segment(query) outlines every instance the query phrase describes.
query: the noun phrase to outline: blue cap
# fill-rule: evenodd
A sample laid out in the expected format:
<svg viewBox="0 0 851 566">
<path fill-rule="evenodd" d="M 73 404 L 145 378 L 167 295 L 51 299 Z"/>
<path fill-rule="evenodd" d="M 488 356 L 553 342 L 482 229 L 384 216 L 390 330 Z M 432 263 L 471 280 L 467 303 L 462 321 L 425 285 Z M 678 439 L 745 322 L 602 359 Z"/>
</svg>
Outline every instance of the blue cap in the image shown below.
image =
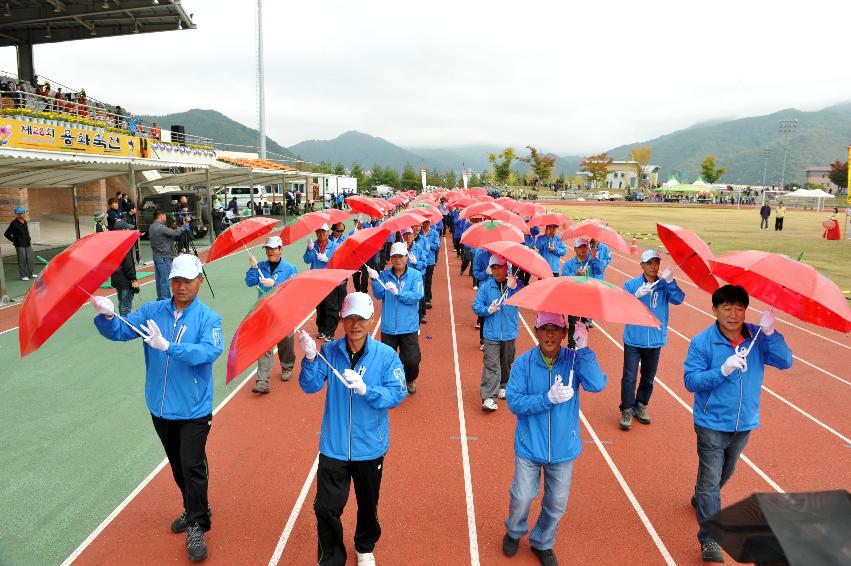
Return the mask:
<svg viewBox="0 0 851 566">
<path fill-rule="evenodd" d="M 23 207 L 17 207 L 14 209 L 14 213 L 17 214 L 23 214 L 27 212 Z"/>
</svg>

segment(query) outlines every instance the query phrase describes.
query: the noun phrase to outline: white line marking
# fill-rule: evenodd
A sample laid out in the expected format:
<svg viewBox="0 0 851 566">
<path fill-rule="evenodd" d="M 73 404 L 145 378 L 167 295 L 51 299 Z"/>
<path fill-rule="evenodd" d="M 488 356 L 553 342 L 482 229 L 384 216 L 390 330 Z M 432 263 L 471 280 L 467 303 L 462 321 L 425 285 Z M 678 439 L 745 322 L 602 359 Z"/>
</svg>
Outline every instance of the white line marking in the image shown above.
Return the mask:
<svg viewBox="0 0 851 566">
<path fill-rule="evenodd" d="M 666 563 L 670 566 L 676 564 L 667 548 L 634 494 L 593 428 L 581 410 L 580 409 L 579 415 L 582 422 L 588 431 L 616 479 L 654 542 Z M 537 344 L 537 340 L 534 334 L 521 314 L 519 317 L 533 341 Z"/>
<path fill-rule="evenodd" d="M 476 566 L 480 565 L 477 537 L 477 533 L 469 456 L 464 408 L 463 403 L 455 321 L 453 297 L 448 256 L 449 256 L 445 235 L 443 241 L 444 250 L 448 251 L 444 255 L 446 270 L 451 329 L 452 337 L 456 392 L 459 422 L 460 439 L 466 500 L 466 506 L 471 566 Z"/>
</svg>

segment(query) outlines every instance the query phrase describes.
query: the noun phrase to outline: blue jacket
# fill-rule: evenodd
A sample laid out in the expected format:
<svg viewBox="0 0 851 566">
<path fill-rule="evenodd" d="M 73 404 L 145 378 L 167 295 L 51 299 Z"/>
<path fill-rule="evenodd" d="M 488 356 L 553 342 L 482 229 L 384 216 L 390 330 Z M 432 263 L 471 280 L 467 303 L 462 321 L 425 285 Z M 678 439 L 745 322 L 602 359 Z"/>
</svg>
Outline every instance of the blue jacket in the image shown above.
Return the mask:
<svg viewBox="0 0 851 566">
<path fill-rule="evenodd" d="M 422 273 L 407 265 L 401 278 L 396 276 L 392 267 L 385 269 L 379 273 L 379 280 L 385 283 L 393 282 L 399 291 L 398 295 L 387 292 L 380 284 L 373 280 L 372 284 L 373 294 L 377 300 L 383 300 L 380 329 L 382 333 L 394 335 L 411 333 L 419 331 L 419 316 L 418 312 L 419 302 L 424 296 Z"/>
<path fill-rule="evenodd" d="M 579 386 L 590 392 L 600 392 L 605 386 L 608 380 L 598 364 L 595 354 L 588 347 L 577 350 L 562 348 L 552 369 L 548 368 L 544 362 L 539 347 L 535 347 L 517 358 L 512 367 L 506 393 L 506 398 L 509 408 L 518 418 L 515 436 L 515 452 L 520 457 L 537 463 L 560 463 L 573 460 L 583 451 L 579 427 Z M 548 392 L 557 375 L 561 375 L 564 385 L 568 384 L 571 367 L 575 358 L 573 383 L 574 397 L 569 401 L 556 405 L 549 401 Z"/>
<path fill-rule="evenodd" d="M 175 420 L 201 418 L 212 414 L 213 389 L 212 365 L 222 352 L 224 346 L 221 321 L 221 317 L 197 298 L 176 318 L 172 300 L 153 301 L 143 304 L 140 309 L 127 315 L 126 319 L 137 328 L 149 320 L 154 320 L 169 343 L 167 353 L 143 344 L 146 369 L 145 395 L 148 408 L 153 416 Z M 102 336 L 114 341 L 128 341 L 140 337 L 116 316 L 111 319 L 99 314 L 94 319 L 95 326 Z"/>
<path fill-rule="evenodd" d="M 625 344 L 635 347 L 644 348 L 658 348 L 667 344 L 668 323 L 669 315 L 669 304 L 680 305 L 684 300 L 685 294 L 678 286 L 675 280 L 668 284 L 661 278 L 649 294 L 645 295 L 639 299 L 654 315 L 662 324 L 661 328 L 626 324 L 624 328 L 623 340 Z M 625 282 L 623 288 L 629 293 L 634 295 L 638 288 L 647 281 L 643 274 Z"/>
<path fill-rule="evenodd" d="M 590 256 L 586 258 L 586 262 L 580 262 L 576 256 L 564 262 L 561 271 L 561 276 L 576 276 L 579 268 L 586 265 L 590 270 L 585 275 L 601 280 L 603 279 L 603 267 L 602 262 L 598 259 L 589 259 Z"/>
<path fill-rule="evenodd" d="M 361 461 L 375 459 L 385 454 L 389 447 L 389 428 L 388 409 L 398 406 L 407 394 L 404 370 L 396 351 L 367 335 L 364 354 L 353 369 L 359 371 L 364 368 L 363 379 L 367 387 L 365 395 L 361 396 L 348 389 L 334 374 L 329 366 L 317 356 L 314 360 L 302 359 L 299 381 L 302 390 L 307 393 L 319 393 L 328 384 L 320 436 L 320 453 L 331 458 L 348 461 Z M 321 353 L 340 374 L 351 367 L 345 337 L 322 345 Z"/>
<path fill-rule="evenodd" d="M 258 268 L 249 268 L 246 273 L 245 278 L 246 285 L 250 287 L 257 287 L 259 297 L 267 293 L 280 284 L 298 274 L 298 272 L 295 266 L 283 260 L 282 259 L 273 274 L 270 270 L 270 265 L 269 261 L 262 261 L 258 262 Z M 260 284 L 261 273 L 263 278 L 271 278 L 276 282 L 273 288 L 267 288 Z"/>
<path fill-rule="evenodd" d="M 439 251 L 441 246 L 440 241 L 440 229 L 435 227 L 431 227 L 427 236 L 421 231 L 419 241 L 422 241 L 421 245 L 427 254 L 427 265 L 431 266 L 435 265 L 437 252 Z"/>
<path fill-rule="evenodd" d="M 684 365 L 684 379 L 686 389 L 695 394 L 693 412 L 695 424 L 714 430 L 725 432 L 751 430 L 759 427 L 759 414 L 760 394 L 764 376 L 764 364 L 783 370 L 792 366 L 792 353 L 781 334 L 776 331 L 770 336 L 760 333 L 747 359 L 748 367 L 747 372 L 735 371 L 726 378 L 721 371 L 721 366 L 729 356 L 734 354 L 733 348 L 716 323 L 692 338 Z M 746 323 L 743 332 L 747 339 L 739 348 L 749 346 L 759 326 Z"/>
<path fill-rule="evenodd" d="M 417 240 L 414 240 L 408 253 L 413 253 L 417 261 L 415 264 L 408 259 L 407 266 L 413 268 L 420 272 L 421 274 L 425 272 L 428 264 L 428 259 L 427 252 L 423 247 L 421 238 Z"/>
<path fill-rule="evenodd" d="M 523 282 L 518 280 L 516 289 L 509 289 L 506 282 L 501 283 L 503 290 L 493 277 L 489 277 L 480 284 L 472 308 L 477 315 L 484 317 L 483 337 L 485 340 L 502 341 L 513 340 L 517 338 L 519 316 L 517 307 L 508 305 L 503 301 L 498 310 L 492 314 L 488 314 L 488 308 L 494 300 L 499 300 L 503 293 L 507 292 L 506 300 L 523 288 Z"/>
<path fill-rule="evenodd" d="M 317 257 L 319 250 L 319 246 L 315 241 L 313 249 L 306 249 L 303 258 L 304 263 L 310 265 L 310 269 L 325 269 L 327 266 L 327 262 L 320 261 Z M 329 239 L 324 252 L 329 260 L 340 244 Z"/>
<path fill-rule="evenodd" d="M 489 251 L 485 249 L 472 248 L 474 251 L 474 256 L 471 267 L 473 276 L 479 284 L 489 278 L 489 274 L 487 272 L 491 255 Z"/>
<path fill-rule="evenodd" d="M 540 231 L 538 226 L 531 226 L 530 229 L 530 234 L 524 235 L 524 245 L 530 248 L 535 248 L 536 240 L 538 235 Z"/>
<path fill-rule="evenodd" d="M 555 234 L 551 239 L 544 234 L 540 234 L 536 240 L 535 245 L 541 255 L 548 263 L 553 273 L 559 273 L 560 261 L 560 257 L 564 255 L 567 251 L 566 244 L 562 242 L 559 236 Z M 551 241 L 554 245 L 554 252 L 550 252 L 548 247 Z"/>
<path fill-rule="evenodd" d="M 456 239 L 460 239 L 463 233 L 470 225 L 469 221 L 460 218 L 457 209 L 453 211 L 454 224 L 453 233 L 453 237 Z"/>
<path fill-rule="evenodd" d="M 605 270 L 612 261 L 612 258 L 610 249 L 607 245 L 602 242 L 597 241 L 597 259 L 601 262 L 603 274 Z"/>
</svg>

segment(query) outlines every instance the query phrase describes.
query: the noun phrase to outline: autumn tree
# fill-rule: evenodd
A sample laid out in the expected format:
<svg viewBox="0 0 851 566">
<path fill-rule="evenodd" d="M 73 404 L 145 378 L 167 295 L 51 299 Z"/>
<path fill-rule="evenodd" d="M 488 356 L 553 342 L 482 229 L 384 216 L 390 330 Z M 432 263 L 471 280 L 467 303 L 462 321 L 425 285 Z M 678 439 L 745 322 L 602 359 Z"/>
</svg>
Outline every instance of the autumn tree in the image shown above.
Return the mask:
<svg viewBox="0 0 851 566">
<path fill-rule="evenodd" d="M 505 147 L 501 153 L 488 153 L 488 159 L 492 166 L 493 178 L 496 185 L 505 185 L 511 176 L 511 163 L 516 157 L 515 150 L 511 147 Z"/>
<path fill-rule="evenodd" d="M 638 186 L 642 186 L 642 176 L 644 169 L 649 163 L 652 153 L 652 147 L 648 146 L 638 146 L 631 149 L 629 153 L 630 159 L 631 160 L 636 162 L 636 169 L 638 182 Z"/>
<path fill-rule="evenodd" d="M 342 163 L 338 163 L 335 167 L 334 170 L 334 174 L 342 176 L 346 175 L 346 171 L 345 167 Z"/>
<path fill-rule="evenodd" d="M 837 160 L 830 165 L 829 179 L 840 188 L 848 188 L 848 167 L 849 163 L 847 161 L 843 163 Z"/>
<path fill-rule="evenodd" d="M 713 184 L 717 182 L 726 172 L 726 167 L 721 167 L 716 165 L 716 161 L 714 155 L 708 155 L 704 161 L 700 164 L 701 176 L 706 183 Z"/>
<path fill-rule="evenodd" d="M 536 186 L 540 183 L 547 184 L 549 180 L 556 161 L 552 156 L 542 154 L 533 146 L 526 146 L 530 153 L 529 157 L 519 157 L 516 159 L 530 164 L 535 177 L 534 182 Z"/>
<path fill-rule="evenodd" d="M 604 188 L 608 172 L 608 168 L 613 160 L 606 151 L 603 153 L 586 157 L 580 164 L 580 171 L 588 173 L 591 182 L 598 188 Z"/>
</svg>

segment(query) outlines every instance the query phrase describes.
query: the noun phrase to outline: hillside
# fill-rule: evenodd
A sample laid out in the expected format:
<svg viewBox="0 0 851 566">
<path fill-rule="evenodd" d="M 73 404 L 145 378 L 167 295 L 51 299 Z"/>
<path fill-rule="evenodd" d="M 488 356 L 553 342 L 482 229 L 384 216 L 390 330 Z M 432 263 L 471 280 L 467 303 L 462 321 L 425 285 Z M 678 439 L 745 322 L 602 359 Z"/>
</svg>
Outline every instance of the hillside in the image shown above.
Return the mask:
<svg viewBox="0 0 851 566">
<path fill-rule="evenodd" d="M 348 131 L 333 139 L 327 140 L 306 140 L 292 146 L 290 150 L 304 159 L 312 162 L 328 161 L 333 164 L 342 163 L 347 167 L 354 163 L 358 163 L 367 170 L 375 164 L 385 167 L 390 166 L 400 170 L 404 167 L 406 163 L 418 168 L 423 161 L 428 168 L 436 166 L 441 169 L 445 168 L 443 162 L 439 163 L 398 146 L 382 138 L 355 131 Z"/>
</svg>

